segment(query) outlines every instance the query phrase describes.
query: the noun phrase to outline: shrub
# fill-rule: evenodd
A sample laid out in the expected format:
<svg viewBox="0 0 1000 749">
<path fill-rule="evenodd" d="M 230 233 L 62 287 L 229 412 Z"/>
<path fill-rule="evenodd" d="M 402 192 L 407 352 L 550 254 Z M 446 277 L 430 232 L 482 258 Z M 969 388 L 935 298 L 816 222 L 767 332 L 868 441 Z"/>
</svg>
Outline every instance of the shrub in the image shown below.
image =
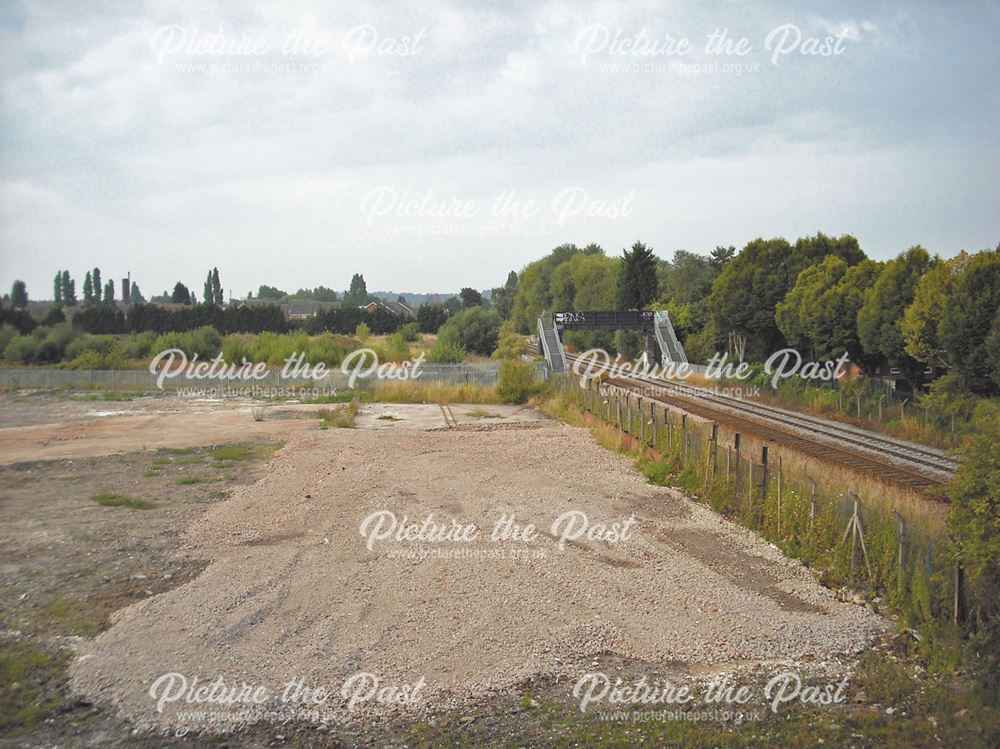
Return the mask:
<svg viewBox="0 0 1000 749">
<path fill-rule="evenodd" d="M 465 350 L 457 344 L 447 340 L 439 339 L 431 349 L 427 352 L 427 361 L 430 363 L 460 363 L 464 361 L 466 354 Z"/>
<path fill-rule="evenodd" d="M 366 323 L 363 322 L 358 324 L 355 330 L 355 337 L 363 343 L 366 342 L 371 335 L 371 330 Z"/>
<path fill-rule="evenodd" d="M 527 351 L 527 338 L 521 335 L 517 332 L 515 323 L 511 320 L 507 320 L 500 328 L 498 345 L 492 354 L 492 359 L 519 359 Z"/>
<path fill-rule="evenodd" d="M 974 604 L 973 618 L 978 628 L 971 642 L 983 655 L 979 661 L 986 688 L 1000 695 L 1000 452 L 996 447 L 1000 440 L 1000 401 L 984 401 L 977 406 L 962 461 L 950 485 L 952 508 L 949 518 L 959 560 L 965 565 L 970 585 L 979 591 Z"/>
<path fill-rule="evenodd" d="M 439 333 L 439 339 L 461 347 L 467 351 L 487 356 L 491 354 L 497 345 L 502 318 L 495 312 L 486 310 L 481 307 L 474 307 L 462 311 L 450 319 L 441 329 Z"/>
<path fill-rule="evenodd" d="M 214 327 L 205 325 L 189 332 L 173 332 L 159 336 L 153 345 L 153 350 L 158 353 L 164 350 L 176 348 L 182 350 L 188 357 L 192 358 L 197 355 L 201 359 L 211 359 L 219 353 L 222 345 L 222 338 Z"/>
<path fill-rule="evenodd" d="M 523 403 L 536 390 L 536 384 L 533 366 L 525 361 L 513 359 L 505 359 L 500 365 L 498 377 L 497 393 L 501 401 L 514 404 Z"/>
<path fill-rule="evenodd" d="M 37 339 L 29 335 L 18 335 L 11 339 L 4 351 L 4 362 L 15 365 L 22 364 L 29 364 L 33 362 L 40 343 Z"/>
<path fill-rule="evenodd" d="M 401 327 L 399 333 L 405 342 L 414 342 L 420 339 L 420 328 L 417 322 L 410 322 Z"/>
<path fill-rule="evenodd" d="M 0 328 L 0 354 L 2 354 L 11 340 L 18 335 L 18 331 L 14 326 L 4 323 Z"/>
<path fill-rule="evenodd" d="M 401 333 L 394 333 L 387 338 L 385 345 L 385 361 L 402 362 L 410 359 L 410 349 Z"/>
</svg>

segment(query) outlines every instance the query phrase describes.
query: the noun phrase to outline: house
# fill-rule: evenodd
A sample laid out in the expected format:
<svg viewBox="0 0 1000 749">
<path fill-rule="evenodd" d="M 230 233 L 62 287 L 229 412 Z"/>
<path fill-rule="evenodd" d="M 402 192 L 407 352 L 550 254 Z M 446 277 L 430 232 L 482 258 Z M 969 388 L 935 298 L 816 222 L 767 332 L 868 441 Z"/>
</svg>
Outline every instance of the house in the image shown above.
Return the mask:
<svg viewBox="0 0 1000 749">
<path fill-rule="evenodd" d="M 338 301 L 317 301 L 305 300 L 303 301 L 292 301 L 281 305 L 286 320 L 297 320 L 308 319 L 316 316 L 321 312 L 334 309 L 340 309 L 342 303 Z"/>
<path fill-rule="evenodd" d="M 412 318 L 416 318 L 416 307 L 404 302 L 396 302 L 377 299 L 359 307 L 369 313 L 373 313 L 380 307 L 402 317 Z"/>
</svg>

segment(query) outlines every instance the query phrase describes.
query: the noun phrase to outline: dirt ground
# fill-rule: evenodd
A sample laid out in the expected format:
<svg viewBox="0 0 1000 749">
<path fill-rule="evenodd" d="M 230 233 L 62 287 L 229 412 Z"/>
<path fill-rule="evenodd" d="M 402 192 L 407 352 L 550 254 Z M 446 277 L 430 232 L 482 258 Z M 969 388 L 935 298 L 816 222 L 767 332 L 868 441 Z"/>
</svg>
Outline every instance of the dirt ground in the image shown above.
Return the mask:
<svg viewBox="0 0 1000 749">
<path fill-rule="evenodd" d="M 506 407 L 365 405 L 354 430 L 322 429 L 304 407 L 275 404 L 271 421 L 255 422 L 242 407 L 194 409 L 159 398 L 152 402 L 115 404 L 121 414 L 93 415 L 106 404 L 76 402 L 47 405 L 49 422 L 24 414 L 24 427 L 0 430 L 0 569 L 4 591 L 0 609 L 5 650 L 54 653 L 50 679 L 19 684 L 52 716 L 11 745 L 149 745 L 172 744 L 269 746 L 305 735 L 353 744 L 353 735 L 389 746 L 416 724 L 439 726 L 483 714 L 506 731 L 525 709 L 524 692 L 543 690 L 568 704 L 571 683 L 586 670 L 707 678 L 720 670 L 797 668 L 818 673 L 841 673 L 888 623 L 867 609 L 836 601 L 808 572 L 750 534 L 671 490 L 647 485 L 625 460 L 596 446 L 587 432 L 547 421 L 535 412 Z M 247 713 L 228 707 L 206 713 L 180 699 L 157 711 L 150 685 L 171 671 L 205 684 L 217 679 L 266 687 L 273 720 L 247 726 Z M 424 685 L 412 704 L 326 702 L 317 710 L 271 704 L 290 679 L 335 690 L 357 673 L 373 673 L 386 686 Z M 474 543 L 374 541 L 370 550 L 358 528 L 375 512 L 480 526 L 483 534 Z M 552 522 L 568 511 L 583 513 L 591 524 L 636 520 L 627 540 L 575 539 L 559 549 Z M 535 540 L 494 543 L 488 537 L 494 523 L 505 514 L 541 529 Z M 104 493 L 140 502 L 105 507 L 94 499 Z M 245 424 L 235 439 L 224 439 L 228 425 Z M 19 449 L 48 462 L 18 462 Z M 213 449 L 224 442 L 244 442 L 249 447 Z"/>
</svg>

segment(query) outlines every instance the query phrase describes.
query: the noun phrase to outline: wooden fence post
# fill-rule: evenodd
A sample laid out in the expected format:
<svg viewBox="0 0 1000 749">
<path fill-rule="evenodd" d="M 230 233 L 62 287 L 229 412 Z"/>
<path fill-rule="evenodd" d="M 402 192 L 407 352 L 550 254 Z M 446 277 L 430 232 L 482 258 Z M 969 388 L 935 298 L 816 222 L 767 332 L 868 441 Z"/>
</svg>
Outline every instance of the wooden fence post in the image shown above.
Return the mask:
<svg viewBox="0 0 1000 749">
<path fill-rule="evenodd" d="M 781 531 L 782 494 L 783 482 L 782 461 L 782 457 L 779 453 L 778 460 L 777 487 L 777 531 L 780 537 Z"/>
<path fill-rule="evenodd" d="M 682 442 L 683 464 L 686 468 L 688 462 L 689 444 L 687 426 L 687 414 L 682 414 L 681 431 L 682 432 L 681 436 Z"/>
<path fill-rule="evenodd" d="M 960 561 L 955 564 L 954 581 L 954 611 L 953 620 L 955 627 L 959 627 L 963 623 L 965 614 L 964 577 L 964 568 Z"/>
<path fill-rule="evenodd" d="M 810 533 L 813 529 L 815 517 L 816 491 L 816 482 L 812 477 L 808 477 L 811 484 L 810 499 Z"/>
<path fill-rule="evenodd" d="M 895 509 L 893 513 L 897 521 L 897 540 L 898 544 L 897 563 L 897 589 L 901 595 L 905 589 L 905 578 L 904 574 L 905 564 L 905 528 L 902 517 Z"/>
<path fill-rule="evenodd" d="M 710 455 L 711 463 L 711 474 L 714 479 L 717 475 L 717 454 L 718 432 L 718 424 L 713 422 L 711 433 L 711 457 Z"/>
<path fill-rule="evenodd" d="M 761 494 L 761 524 L 764 524 L 766 512 L 766 495 L 768 479 L 768 448 L 766 445 L 762 447 L 762 471 Z"/>
</svg>

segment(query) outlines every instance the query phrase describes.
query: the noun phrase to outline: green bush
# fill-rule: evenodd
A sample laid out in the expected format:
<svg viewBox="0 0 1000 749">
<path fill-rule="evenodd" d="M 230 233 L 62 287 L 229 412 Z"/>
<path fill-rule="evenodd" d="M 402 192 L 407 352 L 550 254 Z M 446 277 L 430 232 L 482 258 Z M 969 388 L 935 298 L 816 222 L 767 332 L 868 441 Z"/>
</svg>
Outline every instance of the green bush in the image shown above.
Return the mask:
<svg viewBox="0 0 1000 749">
<path fill-rule="evenodd" d="M 192 358 L 197 355 L 199 359 L 210 359 L 214 357 L 220 352 L 222 344 L 222 338 L 216 329 L 211 326 L 202 326 L 192 331 L 186 332 L 172 332 L 159 336 L 153 345 L 153 349 L 155 353 L 174 348 L 182 350 L 188 358 Z"/>
<path fill-rule="evenodd" d="M 438 340 L 463 348 L 467 351 L 485 356 L 489 356 L 497 346 L 502 319 L 496 312 L 486 310 L 481 307 L 474 307 L 462 311 L 451 318 L 439 331 Z"/>
<path fill-rule="evenodd" d="M 977 660 L 984 678 L 986 688 L 1000 696 L 1000 451 L 996 448 L 1000 440 L 1000 401 L 982 401 L 975 410 L 969 437 L 963 452 L 963 459 L 950 485 L 951 510 L 949 523 L 955 542 L 956 554 L 965 567 L 969 586 L 978 593 L 971 602 L 971 618 L 976 629 L 971 642 L 981 655 Z"/>
<path fill-rule="evenodd" d="M 18 334 L 17 328 L 9 324 L 4 324 L 0 329 L 0 354 L 3 354 L 7 346 Z"/>
<path fill-rule="evenodd" d="M 502 402 L 516 404 L 525 402 L 536 389 L 536 383 L 533 366 L 529 363 L 521 360 L 508 359 L 501 362 L 498 376 L 497 393 Z"/>
<path fill-rule="evenodd" d="M 400 362 L 407 361 L 410 357 L 410 349 L 401 333 L 394 333 L 387 338 L 385 345 L 385 361 Z"/>
<path fill-rule="evenodd" d="M 355 332 L 355 337 L 364 344 L 371 336 L 371 331 L 368 325 L 363 322 L 357 325 Z"/>
<path fill-rule="evenodd" d="M 439 339 L 428 352 L 426 358 L 429 363 L 460 363 L 464 361 L 466 354 L 465 350 L 457 344 L 447 340 Z"/>
<path fill-rule="evenodd" d="M 410 322 L 400 328 L 399 333 L 405 342 L 414 342 L 420 339 L 420 329 L 418 323 L 414 322 Z"/>
<path fill-rule="evenodd" d="M 40 344 L 39 340 L 32 336 L 19 335 L 10 340 L 4 351 L 4 361 L 8 364 L 16 365 L 23 364 L 29 364 L 34 362 L 37 350 Z"/>
</svg>

